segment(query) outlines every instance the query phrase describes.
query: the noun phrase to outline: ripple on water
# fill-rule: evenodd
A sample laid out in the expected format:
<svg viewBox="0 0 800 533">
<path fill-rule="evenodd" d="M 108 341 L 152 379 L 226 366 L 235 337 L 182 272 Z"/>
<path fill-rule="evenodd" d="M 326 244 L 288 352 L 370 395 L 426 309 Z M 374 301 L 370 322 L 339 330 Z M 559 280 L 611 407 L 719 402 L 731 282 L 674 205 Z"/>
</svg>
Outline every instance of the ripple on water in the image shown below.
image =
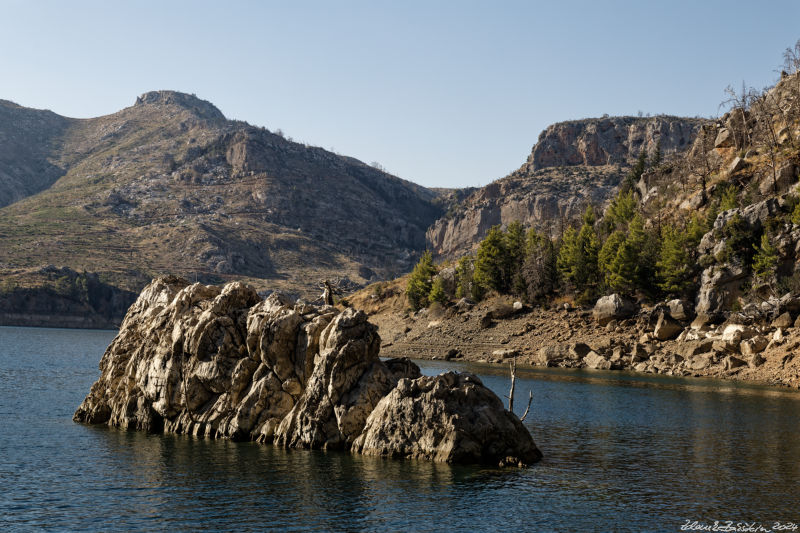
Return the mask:
<svg viewBox="0 0 800 533">
<path fill-rule="evenodd" d="M 685 519 L 796 520 L 791 502 L 800 501 L 800 438 L 797 431 L 800 395 L 779 390 L 706 380 L 690 380 L 575 371 L 521 370 L 517 388 L 520 398 L 533 391 L 532 415 L 525 421 L 546 458 L 532 468 L 503 470 L 353 456 L 170 435 L 153 435 L 73 424 L 70 417 L 99 374 L 97 363 L 114 332 L 0 328 L 0 484 L 0 525 L 4 529 L 52 528 L 59 530 L 265 530 L 449 530 L 538 531 L 593 530 L 646 531 L 677 530 Z M 500 395 L 507 393 L 507 370 L 495 366 L 420 362 L 426 375 L 450 369 L 471 370 Z"/>
</svg>

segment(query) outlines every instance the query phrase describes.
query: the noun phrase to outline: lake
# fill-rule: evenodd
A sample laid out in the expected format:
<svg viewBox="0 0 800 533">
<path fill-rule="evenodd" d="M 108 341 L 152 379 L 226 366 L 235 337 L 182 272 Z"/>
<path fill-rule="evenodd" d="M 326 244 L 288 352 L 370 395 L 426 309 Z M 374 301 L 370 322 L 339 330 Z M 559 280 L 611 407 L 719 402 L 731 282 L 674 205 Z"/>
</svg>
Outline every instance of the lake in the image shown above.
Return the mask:
<svg viewBox="0 0 800 533">
<path fill-rule="evenodd" d="M 730 382 L 557 369 L 518 369 L 516 409 L 522 413 L 530 389 L 534 399 L 526 424 L 544 455 L 543 461 L 524 470 L 469 467 L 354 456 L 344 453 L 278 449 L 272 446 L 167 435 L 151 435 L 72 423 L 71 416 L 99 375 L 98 361 L 116 332 L 0 327 L 0 530 L 107 530 L 456 531 L 680 531 L 693 521 L 712 526 L 714 521 L 757 522 L 766 528 L 800 522 L 800 396 L 799 392 Z M 454 369 L 474 372 L 499 395 L 508 394 L 508 369 L 487 365 L 419 361 L 426 375 Z"/>
</svg>

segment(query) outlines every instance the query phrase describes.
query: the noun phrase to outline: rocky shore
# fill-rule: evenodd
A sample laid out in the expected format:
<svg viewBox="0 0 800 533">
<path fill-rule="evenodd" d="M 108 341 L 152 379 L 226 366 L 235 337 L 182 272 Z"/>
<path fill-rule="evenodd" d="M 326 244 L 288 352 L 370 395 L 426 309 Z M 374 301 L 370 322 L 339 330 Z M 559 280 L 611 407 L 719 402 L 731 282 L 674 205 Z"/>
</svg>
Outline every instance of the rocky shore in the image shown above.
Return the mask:
<svg viewBox="0 0 800 533">
<path fill-rule="evenodd" d="M 101 375 L 74 415 L 74 421 L 132 429 L 274 443 L 283 447 L 346 450 L 369 455 L 416 458 L 445 462 L 526 465 L 542 458 L 527 429 L 475 375 L 451 373 L 424 378 L 416 364 L 405 358 L 380 361 L 381 340 L 375 327 L 361 311 L 293 302 L 276 292 L 263 301 L 254 290 L 240 283 L 231 283 L 222 288 L 189 283 L 181 278 L 165 277 L 151 282 L 128 311 L 119 333 L 100 360 Z"/>
<path fill-rule="evenodd" d="M 593 309 L 580 309 L 567 304 L 552 308 L 531 307 L 504 297 L 495 297 L 476 304 L 466 299 L 446 308 L 425 309 L 415 313 L 405 311 L 404 293 L 399 286 L 394 292 L 390 286 L 382 298 L 365 291 L 350 299 L 353 305 L 367 313 L 371 322 L 376 324 L 383 339 L 382 353 L 386 356 L 502 363 L 514 358 L 521 365 L 627 371 L 689 377 L 707 377 L 749 381 L 772 385 L 800 388 L 800 304 L 799 299 L 789 296 L 767 300 L 761 310 L 751 309 L 731 315 L 721 324 L 711 324 L 706 316 L 696 316 L 690 303 L 678 300 L 640 307 L 615 295 L 601 298 Z"/>
</svg>

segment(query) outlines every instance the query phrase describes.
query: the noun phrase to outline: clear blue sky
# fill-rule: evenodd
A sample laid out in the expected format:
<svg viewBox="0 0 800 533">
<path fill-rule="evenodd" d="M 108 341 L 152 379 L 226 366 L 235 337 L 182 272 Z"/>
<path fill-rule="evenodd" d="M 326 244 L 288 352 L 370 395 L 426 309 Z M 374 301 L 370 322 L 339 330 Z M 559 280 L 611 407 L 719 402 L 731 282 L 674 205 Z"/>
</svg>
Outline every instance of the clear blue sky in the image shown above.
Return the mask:
<svg viewBox="0 0 800 533">
<path fill-rule="evenodd" d="M 727 1 L 613 2 L 591 1 L 325 1 L 236 2 L 232 1 L 67 1 L 0 0 L 0 97 L 29 107 L 44 108 L 75 118 L 107 114 L 133 104 L 136 96 L 151 89 L 172 89 L 193 93 L 216 104 L 229 118 L 240 119 L 369 162 L 378 161 L 394 174 L 427 186 L 482 186 L 523 164 L 540 131 L 553 122 L 584 117 L 644 112 L 694 116 L 716 115 L 727 84 L 762 87 L 774 81 L 783 50 L 800 38 L 800 1 L 745 2 Z"/>
</svg>

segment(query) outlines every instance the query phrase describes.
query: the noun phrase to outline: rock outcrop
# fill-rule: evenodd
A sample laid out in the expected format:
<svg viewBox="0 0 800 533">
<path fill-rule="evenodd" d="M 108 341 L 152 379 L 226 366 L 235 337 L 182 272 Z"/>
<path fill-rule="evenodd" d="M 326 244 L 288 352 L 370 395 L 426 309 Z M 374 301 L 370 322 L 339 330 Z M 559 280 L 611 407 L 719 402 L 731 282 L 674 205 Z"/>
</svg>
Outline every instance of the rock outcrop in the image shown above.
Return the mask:
<svg viewBox="0 0 800 533">
<path fill-rule="evenodd" d="M 409 359 L 379 360 L 380 338 L 364 312 L 348 309 L 340 313 L 333 307 L 294 303 L 277 292 L 262 300 L 254 290 L 240 283 L 231 283 L 222 288 L 189 283 L 173 276 L 152 281 L 131 307 L 118 334 L 99 363 L 102 374 L 74 415 L 75 421 L 156 432 L 168 432 L 273 443 L 287 447 L 351 450 L 371 454 L 428 458 L 435 461 L 505 464 L 529 464 L 542 457 L 527 431 L 513 414 L 504 410 L 501 401 L 474 376 L 449 374 L 435 378 L 421 377 L 419 370 Z"/>
<path fill-rule="evenodd" d="M 540 135 L 527 160 L 518 170 L 454 202 L 448 214 L 436 221 L 428 230 L 426 236 L 429 247 L 436 257 L 453 259 L 472 251 L 493 225 L 505 226 L 516 220 L 554 237 L 564 231 L 566 225 L 580 217 L 587 205 L 603 206 L 613 197 L 630 164 L 642 149 L 651 154 L 658 144 L 663 155 L 688 150 L 703 120 L 663 116 L 653 117 L 610 117 L 564 122 L 551 125 Z"/>
<path fill-rule="evenodd" d="M 624 164 L 637 156 L 642 149 L 651 154 L 659 143 L 662 153 L 671 153 L 688 149 L 702 120 L 665 116 L 655 117 L 610 117 L 562 122 L 551 125 L 541 133 L 528 161 L 534 170 L 549 167 L 580 165 L 597 166 L 612 164 Z"/>
<path fill-rule="evenodd" d="M 402 379 L 396 387 L 379 402 L 366 421 L 366 426 L 353 445 L 354 451 L 369 455 L 426 459 L 441 462 L 471 463 L 500 461 L 504 464 L 529 464 L 541 460 L 541 453 L 527 436 L 528 432 L 516 416 L 505 410 L 499 398 L 486 388 L 475 375 L 449 372 L 435 377 L 422 377 L 414 380 Z"/>
</svg>

